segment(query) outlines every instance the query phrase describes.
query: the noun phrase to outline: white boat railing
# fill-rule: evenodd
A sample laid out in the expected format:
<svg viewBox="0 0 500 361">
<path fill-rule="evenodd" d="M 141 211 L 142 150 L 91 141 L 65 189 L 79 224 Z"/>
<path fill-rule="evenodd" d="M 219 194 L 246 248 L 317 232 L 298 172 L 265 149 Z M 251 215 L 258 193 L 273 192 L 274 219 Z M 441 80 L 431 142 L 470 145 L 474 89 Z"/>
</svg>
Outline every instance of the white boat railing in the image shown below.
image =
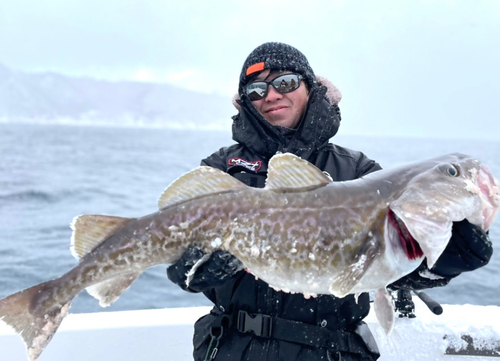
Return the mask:
<svg viewBox="0 0 500 361">
<path fill-rule="evenodd" d="M 69 314 L 52 340 L 37 361 L 171 361 L 191 360 L 193 323 L 210 309 L 206 307 L 196 307 L 134 311 L 107 312 L 86 314 Z M 500 307 L 493 306 L 451 305 L 443 305 L 444 313 L 439 316 L 433 315 L 419 300 L 415 300 L 417 318 L 398 318 L 393 332 L 389 338 L 383 332 L 372 313 L 367 317 L 367 321 L 377 340 L 382 356 L 379 361 L 392 361 L 433 360 L 456 361 L 491 360 L 500 359 Z M 27 361 L 24 345 L 21 338 L 11 329 L 0 321 L 0 360 L 15 361 Z"/>
</svg>

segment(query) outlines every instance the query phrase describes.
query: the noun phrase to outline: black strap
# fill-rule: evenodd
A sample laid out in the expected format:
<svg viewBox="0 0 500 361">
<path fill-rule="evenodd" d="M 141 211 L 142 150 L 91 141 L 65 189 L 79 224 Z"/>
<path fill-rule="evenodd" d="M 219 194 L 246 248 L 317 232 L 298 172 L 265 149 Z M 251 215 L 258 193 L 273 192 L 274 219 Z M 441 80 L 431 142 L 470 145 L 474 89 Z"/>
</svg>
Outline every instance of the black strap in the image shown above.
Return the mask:
<svg viewBox="0 0 500 361">
<path fill-rule="evenodd" d="M 350 332 L 339 330 L 332 331 L 324 327 L 270 316 L 261 314 L 250 314 L 245 311 L 240 310 L 237 315 L 236 327 L 241 333 L 252 332 L 257 336 L 276 339 L 309 346 L 317 348 L 324 348 L 332 350 L 356 353 L 365 353 L 363 341 Z"/>
</svg>

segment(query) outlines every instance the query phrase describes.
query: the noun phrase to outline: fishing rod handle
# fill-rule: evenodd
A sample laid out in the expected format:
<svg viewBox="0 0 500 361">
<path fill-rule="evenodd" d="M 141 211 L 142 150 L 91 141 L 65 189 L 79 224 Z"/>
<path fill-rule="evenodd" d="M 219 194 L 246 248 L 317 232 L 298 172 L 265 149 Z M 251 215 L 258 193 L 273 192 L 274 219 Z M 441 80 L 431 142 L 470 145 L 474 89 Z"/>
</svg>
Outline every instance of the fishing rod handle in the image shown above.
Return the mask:
<svg viewBox="0 0 500 361">
<path fill-rule="evenodd" d="M 443 309 L 441 305 L 436 301 L 434 300 L 428 295 L 424 292 L 420 291 L 414 291 L 414 292 L 426 305 L 434 314 L 439 315 L 443 313 Z"/>
</svg>

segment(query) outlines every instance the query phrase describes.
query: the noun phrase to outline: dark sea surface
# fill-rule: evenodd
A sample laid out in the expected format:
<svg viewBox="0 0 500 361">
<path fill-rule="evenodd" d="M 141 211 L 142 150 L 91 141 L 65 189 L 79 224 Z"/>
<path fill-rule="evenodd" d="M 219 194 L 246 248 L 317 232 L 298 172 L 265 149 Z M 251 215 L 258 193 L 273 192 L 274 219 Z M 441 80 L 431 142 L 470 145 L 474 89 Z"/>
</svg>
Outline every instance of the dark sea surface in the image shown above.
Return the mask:
<svg viewBox="0 0 500 361">
<path fill-rule="evenodd" d="M 129 217 L 136 217 L 155 212 L 158 197 L 169 183 L 184 173 L 199 165 L 199 161 L 225 145 L 233 144 L 229 132 L 178 130 L 166 129 L 14 124 L 4 122 L 0 127 L 0 298 L 19 290 L 61 275 L 77 264 L 69 250 L 71 234 L 69 226 L 74 216 L 85 214 L 105 214 Z M 386 168 L 451 152 L 460 152 L 474 155 L 488 165 L 496 176 L 500 177 L 500 142 L 475 140 L 446 139 L 444 133 L 442 139 L 394 138 L 376 138 L 337 135 L 332 142 L 363 152 Z M 209 301 L 199 294 L 186 293 L 170 282 L 165 275 L 166 266 L 160 265 L 147 270 L 107 311 L 210 305 Z M 441 303 L 488 305 L 500 306 L 500 251 L 496 251 L 489 265 L 477 271 L 461 275 L 444 288 L 429 290 L 429 294 Z M 97 301 L 83 291 L 73 302 L 71 311 L 75 313 L 103 311 Z M 490 231 L 490 237 L 497 250 L 500 245 L 500 219 L 497 220 Z"/>
</svg>

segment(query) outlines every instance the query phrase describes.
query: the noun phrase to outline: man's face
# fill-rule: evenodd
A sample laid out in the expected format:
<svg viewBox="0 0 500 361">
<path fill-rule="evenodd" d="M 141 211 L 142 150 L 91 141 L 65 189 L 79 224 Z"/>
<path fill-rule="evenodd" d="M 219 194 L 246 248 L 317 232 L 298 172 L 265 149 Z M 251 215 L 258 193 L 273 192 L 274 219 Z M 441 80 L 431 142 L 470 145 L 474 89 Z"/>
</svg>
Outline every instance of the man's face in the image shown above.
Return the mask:
<svg viewBox="0 0 500 361">
<path fill-rule="evenodd" d="M 263 98 L 252 102 L 255 107 L 269 123 L 275 126 L 280 126 L 294 129 L 298 126 L 306 107 L 309 97 L 307 88 L 303 82 L 296 90 L 291 92 L 282 94 L 277 92 L 273 86 L 269 86 L 267 95 Z M 281 75 L 290 73 L 292 72 L 283 72 L 270 74 L 270 70 L 265 70 L 256 77 L 252 82 L 261 81 L 269 81 Z"/>
</svg>

